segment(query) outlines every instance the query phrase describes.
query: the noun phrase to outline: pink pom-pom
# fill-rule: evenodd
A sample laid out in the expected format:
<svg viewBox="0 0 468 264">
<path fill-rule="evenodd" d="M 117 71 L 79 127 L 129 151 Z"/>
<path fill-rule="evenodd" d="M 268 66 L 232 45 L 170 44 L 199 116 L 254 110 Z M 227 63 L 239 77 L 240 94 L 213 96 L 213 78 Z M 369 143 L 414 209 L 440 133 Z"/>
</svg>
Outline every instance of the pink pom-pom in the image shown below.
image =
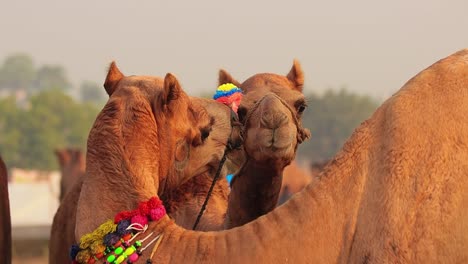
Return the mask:
<svg viewBox="0 0 468 264">
<path fill-rule="evenodd" d="M 232 109 L 236 114 L 242 98 L 242 93 L 235 93 L 228 96 L 221 97 L 216 99 L 216 101 L 227 105 L 232 108 Z"/>
<path fill-rule="evenodd" d="M 231 102 L 231 107 L 234 112 L 237 113 L 238 109 L 239 106 L 242 98 L 242 94 L 240 93 L 236 93 L 230 96 Z"/>
<path fill-rule="evenodd" d="M 145 226 L 148 222 L 148 218 L 146 216 L 140 215 L 136 215 L 131 218 L 131 222 L 132 224 L 137 223 L 143 225 L 141 226 Z"/>
<path fill-rule="evenodd" d="M 157 221 L 161 219 L 166 213 L 166 211 L 164 207 L 162 206 L 160 206 L 156 208 L 151 210 L 150 213 L 150 219 L 153 221 Z"/>
<path fill-rule="evenodd" d="M 138 260 L 139 257 L 137 253 L 133 253 L 128 259 L 129 262 L 134 263 Z"/>
</svg>

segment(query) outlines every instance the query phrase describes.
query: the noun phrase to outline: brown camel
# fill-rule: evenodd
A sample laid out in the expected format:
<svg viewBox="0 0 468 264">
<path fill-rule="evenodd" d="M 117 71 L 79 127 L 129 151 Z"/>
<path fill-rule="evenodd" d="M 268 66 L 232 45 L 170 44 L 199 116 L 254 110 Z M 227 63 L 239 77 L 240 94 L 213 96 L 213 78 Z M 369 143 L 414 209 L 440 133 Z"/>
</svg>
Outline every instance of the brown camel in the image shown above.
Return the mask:
<svg viewBox="0 0 468 264">
<path fill-rule="evenodd" d="M 170 169 L 176 162 L 183 163 L 191 146 L 201 145 L 210 132 L 206 130 L 211 123 L 205 110 L 200 107 L 195 108 L 173 75 L 167 74 L 164 80 L 155 77 L 143 76 L 133 76 L 125 77 L 113 63 L 106 78 L 104 86 L 110 98 L 97 118 L 88 136 L 86 173 L 80 195 L 76 218 L 77 225 L 75 230 L 76 238 L 89 232 L 114 215 L 115 211 L 131 210 L 142 200 L 146 200 L 165 188 L 172 188 L 185 181 L 184 174 Z M 95 162 L 105 157 L 106 163 Z M 122 174 L 126 177 L 115 177 Z"/>
<path fill-rule="evenodd" d="M 167 216 L 155 223 L 151 223 L 149 231 L 165 235 L 153 258 L 153 263 L 266 263 L 466 263 L 468 259 L 468 179 L 468 57 L 468 48 L 437 62 L 407 82 L 402 89 L 385 102 L 370 118 L 359 126 L 337 155 L 331 161 L 319 178 L 283 205 L 254 221 L 235 229 L 217 232 L 195 232 L 180 228 Z M 151 251 L 146 251 L 141 258 L 147 259 Z"/>
<path fill-rule="evenodd" d="M 74 148 L 55 149 L 55 152 L 59 163 L 61 174 L 60 187 L 60 191 L 59 200 L 62 201 L 66 193 L 71 190 L 72 187 L 78 179 L 84 175 L 85 171 L 85 159 L 84 155 L 80 149 Z"/>
<path fill-rule="evenodd" d="M 232 163 L 241 167 L 231 184 L 231 191 L 229 195 L 229 205 L 225 201 L 228 192 L 227 186 L 224 180 L 216 186 L 208 204 L 212 207 L 205 212 L 196 230 L 209 231 L 227 229 L 242 225 L 274 209 L 277 203 L 281 184 L 283 169 L 295 156 L 298 144 L 308 137 L 308 132 L 302 128 L 300 122 L 301 114 L 305 106 L 305 100 L 302 94 L 303 76 L 299 63 L 295 61 L 288 75 L 284 76 L 269 73 L 255 75 L 241 84 L 225 71 L 221 69 L 219 77 L 219 84 L 232 83 L 243 90 L 244 94 L 239 110 L 239 117 L 244 126 L 244 131 L 246 143 L 243 149 L 232 151 L 230 156 Z M 213 175 L 206 174 L 196 176 L 180 187 L 169 191 L 163 199 L 169 207 L 168 211 L 177 224 L 188 229 L 192 228 L 209 189 Z M 209 113 L 223 112 L 218 104 L 211 100 L 205 102 L 204 106 Z M 216 120 L 229 118 L 229 113 L 217 117 Z M 256 140 L 257 133 L 262 135 L 261 140 Z M 213 131 L 222 130 L 214 127 Z M 257 105 L 255 100 L 261 100 Z"/>
<path fill-rule="evenodd" d="M 183 163 L 189 148 L 200 146 L 210 133 L 210 120 L 204 109 L 192 104 L 173 75 L 168 74 L 164 80 L 155 77 L 141 76 L 125 77 L 118 69 L 114 63 L 112 63 L 104 86 L 110 98 L 106 105 L 97 118 L 89 136 L 86 168 L 87 172 L 65 197 L 54 218 L 50 244 L 50 262 L 69 261 L 68 251 L 71 244 L 75 242 L 75 232 L 86 232 L 87 228 L 92 228 L 93 223 L 108 217 L 106 211 L 114 212 L 113 203 L 119 202 L 112 197 L 100 197 L 107 185 L 102 182 L 102 178 L 110 174 L 125 173 L 126 177 L 119 182 L 110 179 L 109 184 L 119 185 L 114 188 L 119 197 L 129 197 L 123 200 L 122 209 L 133 207 L 133 200 L 137 200 L 140 195 L 155 195 L 137 192 L 138 188 L 126 188 L 136 184 L 151 185 L 160 190 L 168 188 L 186 180 L 180 171 L 189 167 Z M 106 164 L 93 164 L 96 156 L 106 158 Z M 179 170 L 170 171 L 166 165 L 171 163 L 178 164 Z M 75 220 L 90 227 L 75 230 Z M 88 184 L 104 188 L 96 192 L 87 188 Z M 77 214 L 78 205 L 91 210 L 82 210 Z M 149 178 L 134 177 L 141 172 Z M 128 166 L 132 166 L 130 171 Z"/>
<path fill-rule="evenodd" d="M 11 223 L 9 203 L 8 186 L 8 180 L 7 169 L 5 165 L 0 155 L 0 157 L 0 212 L 0 255 L 1 263 L 10 264 L 11 262 L 11 251 L 12 247 L 11 242 L 12 242 L 11 231 Z"/>
<path fill-rule="evenodd" d="M 224 70 L 220 70 L 219 83 L 232 83 L 243 90 L 244 96 L 238 109 L 239 119 L 244 125 L 244 140 L 245 160 L 240 170 L 232 180 L 227 213 L 225 227 L 230 228 L 243 225 L 271 211 L 276 207 L 279 197 L 284 169 L 295 157 L 298 145 L 310 137 L 310 132 L 302 127 L 301 116 L 307 105 L 302 91 L 304 82 L 304 74 L 298 61 L 295 61 L 289 73 L 285 76 L 269 73 L 257 74 L 249 78 L 241 84 Z"/>
</svg>

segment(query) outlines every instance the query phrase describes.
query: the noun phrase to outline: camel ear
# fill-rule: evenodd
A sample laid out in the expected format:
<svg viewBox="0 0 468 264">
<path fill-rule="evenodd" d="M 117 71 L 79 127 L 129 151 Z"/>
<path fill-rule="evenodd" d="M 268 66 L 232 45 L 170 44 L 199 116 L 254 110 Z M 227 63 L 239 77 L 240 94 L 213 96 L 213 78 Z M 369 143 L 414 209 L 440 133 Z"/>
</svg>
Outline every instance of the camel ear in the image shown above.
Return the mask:
<svg viewBox="0 0 468 264">
<path fill-rule="evenodd" d="M 166 106 L 173 111 L 177 101 L 177 100 L 185 94 L 179 82 L 176 77 L 172 74 L 171 73 L 167 73 L 164 80 L 164 88 L 163 93 L 160 99 L 161 106 Z"/>
<path fill-rule="evenodd" d="M 301 65 L 300 65 L 299 61 L 295 59 L 293 63 L 293 65 L 290 71 L 287 75 L 287 77 L 294 85 L 296 90 L 302 93 L 304 81 L 304 76 Z"/>
<path fill-rule="evenodd" d="M 69 154 L 66 150 L 60 149 L 56 149 L 54 152 L 57 157 L 57 158 L 59 162 L 60 167 L 62 167 L 69 162 L 71 158 Z"/>
<path fill-rule="evenodd" d="M 124 76 L 121 72 L 116 65 L 115 61 L 112 61 L 110 65 L 106 79 L 104 85 L 104 87 L 108 95 L 111 96 L 114 92 L 119 82 Z"/>
<path fill-rule="evenodd" d="M 176 100 L 180 97 L 183 92 L 183 91 L 179 82 L 176 77 L 172 74 L 171 73 L 167 73 L 164 80 L 164 99 L 166 103 L 170 103 L 170 101 Z"/>
<path fill-rule="evenodd" d="M 241 84 L 230 75 L 226 70 L 222 69 L 219 72 L 218 82 L 218 86 L 224 84 L 228 83 L 232 83 L 233 84 L 239 88 L 241 88 Z"/>
</svg>

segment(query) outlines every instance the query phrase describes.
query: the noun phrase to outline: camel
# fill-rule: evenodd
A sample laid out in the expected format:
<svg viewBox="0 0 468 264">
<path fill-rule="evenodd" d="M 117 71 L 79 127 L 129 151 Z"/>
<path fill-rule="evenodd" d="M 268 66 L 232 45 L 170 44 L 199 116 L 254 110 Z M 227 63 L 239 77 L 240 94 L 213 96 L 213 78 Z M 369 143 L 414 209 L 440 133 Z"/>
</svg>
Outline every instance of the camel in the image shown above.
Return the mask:
<svg viewBox="0 0 468 264">
<path fill-rule="evenodd" d="M 65 197 L 54 218 L 50 244 L 50 262 L 65 261 L 70 259 L 68 255 L 69 246 L 75 242 L 75 231 L 75 221 L 86 224 L 92 228 L 93 223 L 107 217 L 106 210 L 114 210 L 112 197 L 100 197 L 101 190 L 94 192 L 86 187 L 88 182 L 103 188 L 106 186 L 101 181 L 104 174 L 117 172 L 124 173 L 127 177 L 121 182 L 124 186 L 118 186 L 114 188 L 123 197 L 128 197 L 126 206 L 133 207 L 132 199 L 138 199 L 138 195 L 149 195 L 143 193 L 139 193 L 133 189 L 127 189 L 124 185 L 130 186 L 136 183 L 146 185 L 150 184 L 161 191 L 165 187 L 169 188 L 178 181 L 183 181 L 181 170 L 188 169 L 189 165 L 184 164 L 188 148 L 199 146 L 209 136 L 210 120 L 204 109 L 192 104 L 175 77 L 168 73 L 164 79 L 147 76 L 124 76 L 113 62 L 109 70 L 104 86 L 110 98 L 106 105 L 97 118 L 88 138 L 86 173 L 84 177 L 80 178 Z M 92 163 L 96 156 L 105 157 L 109 163 L 103 165 Z M 179 170 L 168 171 L 166 164 L 179 162 Z M 134 178 L 135 170 L 139 173 L 144 173 L 149 178 Z M 100 213 L 93 212 L 103 204 L 107 204 Z M 136 165 L 131 172 L 126 168 L 125 164 Z M 80 206 L 86 206 L 90 211 L 77 210 Z M 101 141 L 104 136 L 107 140 Z M 96 200 L 100 202 L 93 205 Z"/>
<path fill-rule="evenodd" d="M 11 235 L 11 222 L 9 202 L 8 187 L 8 180 L 7 169 L 0 155 L 0 194 L 1 198 L 0 205 L 0 251 L 2 263 L 9 264 L 11 263 L 12 238 Z"/>
<path fill-rule="evenodd" d="M 55 150 L 56 155 L 59 163 L 61 173 L 60 188 L 59 200 L 62 201 L 65 195 L 72 187 L 77 180 L 84 175 L 85 171 L 85 158 L 81 150 L 76 148 L 65 148 Z"/>
<path fill-rule="evenodd" d="M 232 83 L 243 90 L 244 95 L 238 110 L 239 120 L 244 126 L 244 140 L 245 160 L 240 170 L 232 179 L 225 225 L 226 229 L 243 225 L 267 213 L 275 208 L 277 204 L 281 187 L 283 170 L 295 157 L 298 145 L 310 137 L 310 132 L 302 127 L 301 116 L 307 105 L 302 91 L 304 82 L 304 75 L 299 62 L 295 59 L 293 65 L 287 76 L 269 73 L 257 74 L 240 83 L 225 70 L 221 70 L 219 76 L 219 84 Z"/>
<path fill-rule="evenodd" d="M 468 49 L 464 49 L 435 63 L 412 78 L 395 94 L 381 105 L 370 118 L 360 125 L 316 180 L 284 204 L 265 215 L 238 228 L 216 232 L 199 232 L 186 230 L 178 226 L 167 215 L 156 222 L 151 222 L 148 231 L 164 236 L 152 258 L 153 263 L 264 263 L 464 263 L 468 261 L 468 188 L 468 65 Z M 140 258 L 146 260 L 151 254 L 147 250 Z"/>
<path fill-rule="evenodd" d="M 167 74 L 164 80 L 160 78 L 148 76 L 124 76 L 113 63 L 110 68 L 104 86 L 110 98 L 96 119 L 88 138 L 86 166 L 86 172 L 79 198 L 76 219 L 77 225 L 75 231 L 76 237 L 80 237 L 85 233 L 89 232 L 112 215 L 115 210 L 129 210 L 135 207 L 137 202 L 152 196 L 159 191 L 185 181 L 183 174 L 168 168 L 177 161 L 182 166 L 187 157 L 190 146 L 200 146 L 209 134 L 205 132 L 211 123 L 205 109 L 193 105 L 175 77 L 171 74 Z M 114 196 L 109 196 L 107 191 L 111 191 L 123 200 Z M 103 158 L 107 159 L 105 163 L 96 163 Z M 125 175 L 125 177 L 114 177 L 114 175 Z"/>
<path fill-rule="evenodd" d="M 310 136 L 309 130 L 302 128 L 301 116 L 306 106 L 304 97 L 302 93 L 304 78 L 300 63 L 295 60 L 291 69 L 286 76 L 269 73 L 257 74 L 249 78 L 241 84 L 225 70 L 219 70 L 219 84 L 232 83 L 243 90 L 244 96 L 238 109 L 240 121 L 243 125 L 245 145 L 243 149 L 233 151 L 230 156 L 231 162 L 240 168 L 231 183 L 231 190 L 228 204 L 223 202 L 228 191 L 224 182 L 215 189 L 215 194 L 211 198 L 217 206 L 203 216 L 202 222 L 195 230 L 208 231 L 227 229 L 239 226 L 251 221 L 275 208 L 278 201 L 284 168 L 294 159 L 298 145 Z M 198 175 L 179 188 L 169 193 L 170 198 L 163 197 L 169 206 L 168 210 L 178 225 L 188 229 L 192 228 L 193 223 L 206 196 L 212 176 L 206 175 Z M 222 111 L 212 109 L 220 107 L 215 104 L 206 102 L 204 105 L 209 113 Z"/>
</svg>

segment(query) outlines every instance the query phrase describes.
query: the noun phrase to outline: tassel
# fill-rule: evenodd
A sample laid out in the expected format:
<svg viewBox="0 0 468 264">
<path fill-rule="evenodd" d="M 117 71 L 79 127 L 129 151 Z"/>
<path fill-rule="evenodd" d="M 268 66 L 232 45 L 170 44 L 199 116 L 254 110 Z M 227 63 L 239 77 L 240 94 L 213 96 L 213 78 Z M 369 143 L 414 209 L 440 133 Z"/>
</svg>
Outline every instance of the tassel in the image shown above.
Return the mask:
<svg viewBox="0 0 468 264">
<path fill-rule="evenodd" d="M 117 224 L 117 229 L 116 233 L 121 237 L 130 232 L 132 231 L 127 230 L 128 226 L 130 226 L 130 220 L 127 219 L 125 220 L 120 221 L 118 225 Z"/>
<path fill-rule="evenodd" d="M 80 250 L 80 248 L 77 244 L 73 244 L 70 249 L 70 256 L 73 261 L 75 259 L 77 255 Z"/>
<path fill-rule="evenodd" d="M 113 220 L 109 220 L 104 223 L 100 225 L 97 229 L 92 232 L 85 235 L 80 239 L 80 248 L 85 249 L 89 247 L 94 241 L 100 240 L 107 234 L 112 232 L 116 230 L 116 225 L 111 221 Z"/>
<path fill-rule="evenodd" d="M 87 263 L 91 256 L 90 252 L 88 251 L 90 250 L 83 250 L 81 251 L 77 254 L 76 259 L 79 263 Z"/>
<path fill-rule="evenodd" d="M 102 243 L 101 241 L 96 241 L 92 244 L 91 244 L 90 248 L 91 252 L 93 255 L 97 255 L 99 253 L 104 252 L 104 251 L 106 248 Z"/>
<path fill-rule="evenodd" d="M 114 233 L 111 233 L 104 236 L 104 243 L 107 247 L 111 247 L 116 243 L 119 241 L 120 237 L 118 234 Z"/>
</svg>

